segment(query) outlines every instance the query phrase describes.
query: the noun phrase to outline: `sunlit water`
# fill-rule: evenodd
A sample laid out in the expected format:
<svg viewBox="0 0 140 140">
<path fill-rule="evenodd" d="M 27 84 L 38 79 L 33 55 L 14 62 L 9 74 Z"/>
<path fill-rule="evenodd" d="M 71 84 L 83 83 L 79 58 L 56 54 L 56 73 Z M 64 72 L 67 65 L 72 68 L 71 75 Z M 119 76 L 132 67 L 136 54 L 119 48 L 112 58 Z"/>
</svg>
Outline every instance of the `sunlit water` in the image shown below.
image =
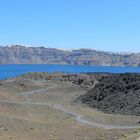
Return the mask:
<svg viewBox="0 0 140 140">
<path fill-rule="evenodd" d="M 65 65 L 44 65 L 40 64 L 42 65 L 0 65 L 0 79 L 3 79 L 8 78 L 15 77 L 21 74 L 24 74 L 30 72 L 56 72 L 75 73 L 92 72 L 101 72 L 118 73 L 127 73 L 125 72 L 139 73 L 140 71 L 140 67 L 124 67 L 108 66 L 81 66 Z"/>
</svg>

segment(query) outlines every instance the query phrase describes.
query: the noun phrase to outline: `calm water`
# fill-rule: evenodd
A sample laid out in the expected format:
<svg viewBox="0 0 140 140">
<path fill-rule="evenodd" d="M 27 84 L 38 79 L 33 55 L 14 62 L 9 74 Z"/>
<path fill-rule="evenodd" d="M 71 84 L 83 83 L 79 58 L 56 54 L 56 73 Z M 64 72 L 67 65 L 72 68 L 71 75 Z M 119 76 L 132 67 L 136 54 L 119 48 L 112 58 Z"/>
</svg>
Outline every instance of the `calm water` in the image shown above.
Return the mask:
<svg viewBox="0 0 140 140">
<path fill-rule="evenodd" d="M 30 72 L 66 72 L 73 73 L 90 72 L 104 72 L 117 73 L 134 72 L 140 72 L 140 67 L 121 67 L 105 66 L 79 66 L 63 65 L 0 65 L 0 79 L 8 78 L 17 76 L 18 75 Z"/>
</svg>

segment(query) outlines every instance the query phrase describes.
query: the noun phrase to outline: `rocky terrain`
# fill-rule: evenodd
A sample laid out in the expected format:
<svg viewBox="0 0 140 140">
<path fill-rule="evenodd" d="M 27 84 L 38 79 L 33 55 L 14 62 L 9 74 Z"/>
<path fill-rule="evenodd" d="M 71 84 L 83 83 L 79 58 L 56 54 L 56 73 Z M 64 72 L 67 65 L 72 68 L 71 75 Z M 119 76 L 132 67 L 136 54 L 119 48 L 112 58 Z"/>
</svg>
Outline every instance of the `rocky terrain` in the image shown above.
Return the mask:
<svg viewBox="0 0 140 140">
<path fill-rule="evenodd" d="M 107 113 L 115 114 L 132 115 L 140 115 L 140 74 L 132 74 L 128 73 L 124 74 L 118 74 L 100 73 L 74 74 L 54 73 L 48 74 L 50 73 L 42 73 L 36 72 L 38 73 L 30 73 L 23 75 L 19 77 L 26 78 L 36 80 L 47 80 L 62 82 L 71 82 L 72 84 L 88 90 L 87 94 L 81 96 L 77 99 L 88 105 L 91 107 L 94 107 L 99 109 Z"/>
<path fill-rule="evenodd" d="M 73 74 L 55 73 L 50 74 L 46 72 L 47 73 L 30 73 L 19 76 L 15 78 L 8 79 L 0 81 L 0 139 L 5 140 L 20 140 L 32 140 L 30 139 L 39 140 L 137 140 L 140 136 L 140 126 L 139 124 L 140 116 L 123 115 L 107 114 L 97 110 L 95 108 L 91 108 L 83 104 L 72 103 L 78 97 L 84 95 L 89 91 L 89 89 L 97 86 L 106 78 L 109 83 L 111 77 L 113 82 L 113 79 L 118 76 L 114 74 L 102 73 Z M 139 76 L 126 76 L 120 75 L 119 80 L 122 76 L 125 80 L 138 82 Z M 137 80 L 132 80 L 133 78 L 137 77 Z"/>
<path fill-rule="evenodd" d="M 96 108 L 106 113 L 113 114 L 132 115 L 136 115 L 140 116 L 140 74 L 131 74 L 127 73 L 129 74 L 118 74 L 105 77 L 102 77 L 102 79 L 100 79 L 98 85 L 97 83 L 94 89 L 89 90 L 87 94 L 83 95 L 78 98 L 82 103 L 86 104 L 91 107 Z"/>
<path fill-rule="evenodd" d="M 89 89 L 94 87 L 98 81 L 104 74 L 99 74 L 100 76 L 95 75 L 97 74 L 73 74 L 59 73 L 55 73 L 39 72 L 29 72 L 31 73 L 24 74 L 18 77 L 20 77 L 29 79 L 40 80 L 49 80 L 66 82 L 70 82 L 75 85 L 77 85 L 84 88 Z"/>
<path fill-rule="evenodd" d="M 78 65 L 89 65 L 98 66 L 96 65 L 105 66 L 139 66 L 140 64 L 140 53 L 134 54 L 135 53 L 128 54 L 130 53 L 115 53 L 100 51 L 88 49 L 83 49 L 68 51 L 53 48 L 37 47 L 29 47 L 18 45 L 14 45 L 10 46 L 1 46 L 0 49 L 0 64 L 59 64 Z"/>
</svg>

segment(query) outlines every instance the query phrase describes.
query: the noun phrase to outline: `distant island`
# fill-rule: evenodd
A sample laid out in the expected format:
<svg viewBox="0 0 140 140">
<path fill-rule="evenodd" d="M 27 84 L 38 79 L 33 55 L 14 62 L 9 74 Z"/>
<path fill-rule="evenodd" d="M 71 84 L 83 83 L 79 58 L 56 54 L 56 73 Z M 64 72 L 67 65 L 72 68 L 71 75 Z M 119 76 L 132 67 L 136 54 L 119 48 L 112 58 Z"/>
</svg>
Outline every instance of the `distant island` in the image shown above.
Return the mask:
<svg viewBox="0 0 140 140">
<path fill-rule="evenodd" d="M 140 66 L 140 53 L 118 53 L 101 51 L 90 49 L 83 49 L 68 51 L 54 48 L 38 47 L 28 47 L 20 45 L 13 45 L 9 46 L 0 46 L 0 64 L 55 64 L 74 65 L 78 65 L 97 66 Z"/>
</svg>

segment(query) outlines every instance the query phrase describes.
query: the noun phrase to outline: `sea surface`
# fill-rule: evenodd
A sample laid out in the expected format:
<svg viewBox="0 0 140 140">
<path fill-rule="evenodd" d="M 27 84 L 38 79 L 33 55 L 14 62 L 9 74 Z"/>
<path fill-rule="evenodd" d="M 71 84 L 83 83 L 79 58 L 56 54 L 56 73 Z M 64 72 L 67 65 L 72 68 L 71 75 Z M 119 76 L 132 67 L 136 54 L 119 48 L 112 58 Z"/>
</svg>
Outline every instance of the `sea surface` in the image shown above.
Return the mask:
<svg viewBox="0 0 140 140">
<path fill-rule="evenodd" d="M 75 73 L 92 72 L 101 72 L 118 73 L 124 73 L 129 72 L 136 73 L 140 73 L 140 67 L 124 67 L 108 66 L 81 66 L 65 65 L 41 65 L 43 64 L 37 65 L 24 65 L 17 64 L 19 65 L 0 65 L 0 79 L 10 78 L 15 77 L 19 75 L 24 74 L 30 72 L 50 72 L 48 73 L 55 72 L 60 72 L 71 73 Z"/>
</svg>

